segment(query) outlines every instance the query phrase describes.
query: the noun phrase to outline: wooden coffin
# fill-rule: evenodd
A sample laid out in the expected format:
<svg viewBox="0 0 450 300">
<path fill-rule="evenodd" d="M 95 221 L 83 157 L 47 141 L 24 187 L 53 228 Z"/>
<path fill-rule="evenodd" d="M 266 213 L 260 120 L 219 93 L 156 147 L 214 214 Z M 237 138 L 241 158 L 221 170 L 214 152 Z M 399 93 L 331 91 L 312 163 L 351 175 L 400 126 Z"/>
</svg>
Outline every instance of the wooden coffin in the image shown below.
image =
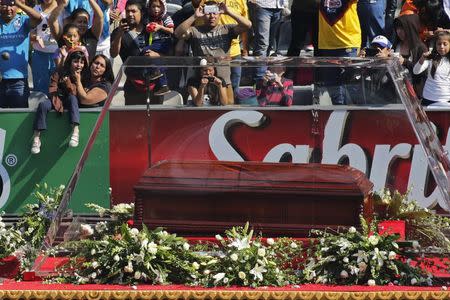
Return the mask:
<svg viewBox="0 0 450 300">
<path fill-rule="evenodd" d="M 359 215 L 363 212 L 366 218 L 372 215 L 372 203 L 369 194 L 373 185 L 362 172 L 347 166 L 311 164 L 205 161 L 164 161 L 153 166 L 145 171 L 135 188 L 135 224 L 139 226 L 144 223 L 150 228 L 161 226 L 172 232 L 186 236 L 208 236 L 223 232 L 235 225 L 243 225 L 248 220 L 255 230 L 261 230 L 265 236 L 281 236 L 306 237 L 311 228 L 320 228 L 359 225 Z"/>
</svg>

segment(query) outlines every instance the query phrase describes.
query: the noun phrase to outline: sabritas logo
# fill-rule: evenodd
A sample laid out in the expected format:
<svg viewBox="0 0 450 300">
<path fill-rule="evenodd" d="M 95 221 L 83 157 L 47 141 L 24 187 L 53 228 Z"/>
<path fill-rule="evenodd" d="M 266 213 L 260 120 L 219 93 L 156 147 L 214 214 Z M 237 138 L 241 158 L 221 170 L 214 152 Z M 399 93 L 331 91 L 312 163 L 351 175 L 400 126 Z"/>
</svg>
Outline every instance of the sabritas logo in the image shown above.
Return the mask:
<svg viewBox="0 0 450 300">
<path fill-rule="evenodd" d="M 10 179 L 8 174 L 7 171 L 3 165 L 3 160 L 4 148 L 6 140 L 6 130 L 0 128 L 0 183 L 2 183 L 2 188 L 0 191 L 0 209 L 5 205 L 7 201 L 10 194 Z"/>
</svg>

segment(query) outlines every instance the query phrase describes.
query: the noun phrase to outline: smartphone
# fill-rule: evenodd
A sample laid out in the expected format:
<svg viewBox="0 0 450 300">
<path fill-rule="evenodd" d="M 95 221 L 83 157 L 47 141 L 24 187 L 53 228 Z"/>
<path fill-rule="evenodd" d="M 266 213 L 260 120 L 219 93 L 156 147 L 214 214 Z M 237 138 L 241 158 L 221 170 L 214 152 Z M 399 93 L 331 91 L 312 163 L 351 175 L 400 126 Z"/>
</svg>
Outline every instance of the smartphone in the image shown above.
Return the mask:
<svg viewBox="0 0 450 300">
<path fill-rule="evenodd" d="M 125 18 L 124 18 L 120 20 L 120 24 L 123 25 L 128 25 L 128 20 Z"/>
<path fill-rule="evenodd" d="M 16 5 L 15 4 L 15 0 L 1 0 L 1 5 L 12 6 Z"/>
<path fill-rule="evenodd" d="M 368 57 L 374 57 L 379 53 L 379 49 L 377 48 L 366 48 L 365 51 L 365 56 Z"/>
<path fill-rule="evenodd" d="M 218 14 L 219 12 L 219 7 L 216 5 L 205 5 L 204 8 L 204 14 Z"/>
<path fill-rule="evenodd" d="M 215 77 L 208 77 L 208 81 L 211 83 L 213 83 L 215 79 Z"/>
</svg>

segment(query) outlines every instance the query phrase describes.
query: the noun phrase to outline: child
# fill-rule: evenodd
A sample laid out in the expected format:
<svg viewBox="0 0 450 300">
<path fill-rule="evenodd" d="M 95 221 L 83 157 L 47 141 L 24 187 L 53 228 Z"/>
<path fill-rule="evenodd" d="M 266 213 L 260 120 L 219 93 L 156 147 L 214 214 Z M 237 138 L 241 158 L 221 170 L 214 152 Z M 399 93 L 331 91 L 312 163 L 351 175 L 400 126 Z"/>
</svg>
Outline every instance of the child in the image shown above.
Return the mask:
<svg viewBox="0 0 450 300">
<path fill-rule="evenodd" d="M 79 30 L 77 26 L 73 24 L 69 23 L 63 27 L 62 41 L 59 43 L 63 45 L 58 49 L 56 51 L 54 55 L 55 64 L 57 69 L 61 68 L 64 64 L 65 59 L 69 51 L 78 47 L 82 51 L 87 55 L 87 49 L 83 46 L 81 44 L 80 40 L 81 38 Z M 85 58 L 89 61 L 88 57 Z"/>
<path fill-rule="evenodd" d="M 148 4 L 149 23 L 146 28 L 149 35 L 148 46 L 143 49 L 142 54 L 151 57 L 167 55 L 172 51 L 172 35 L 174 31 L 174 26 L 173 21 L 170 16 L 166 14 L 166 4 L 165 0 L 149 0 Z M 157 69 L 150 74 L 150 80 L 154 80 L 158 79 L 158 85 L 159 89 L 153 94 L 156 96 L 160 96 L 169 92 L 166 76 L 162 73 L 165 69 Z"/>
<path fill-rule="evenodd" d="M 77 147 L 79 142 L 79 125 L 80 119 L 77 92 L 77 76 L 81 76 L 81 78 L 85 78 L 85 74 L 88 70 L 88 61 L 86 56 L 83 52 L 76 49 L 69 52 L 63 66 L 52 75 L 49 90 L 51 100 L 48 99 L 39 103 L 33 127 L 34 131 L 31 153 L 36 154 L 40 153 L 41 141 L 40 137 L 42 131 L 47 129 L 46 115 L 53 107 L 57 112 L 62 113 L 65 107 L 69 110 L 70 116 L 70 122 L 72 126 L 72 132 L 69 144 L 70 147 Z"/>
<path fill-rule="evenodd" d="M 413 73 L 416 75 L 421 73 L 426 70 L 428 70 L 428 74 L 423 91 L 423 96 L 422 105 L 450 106 L 450 60 L 449 62 L 450 54 L 450 33 L 445 31 L 444 31 L 437 34 L 432 52 L 425 52 L 413 68 Z"/>
<path fill-rule="evenodd" d="M 287 106 L 291 106 L 293 101 L 293 81 L 284 77 L 285 68 L 282 66 L 274 66 L 269 68 L 266 72 L 262 79 L 257 82 L 256 86 L 256 90 L 257 100 L 260 106 L 274 105 Z"/>
</svg>

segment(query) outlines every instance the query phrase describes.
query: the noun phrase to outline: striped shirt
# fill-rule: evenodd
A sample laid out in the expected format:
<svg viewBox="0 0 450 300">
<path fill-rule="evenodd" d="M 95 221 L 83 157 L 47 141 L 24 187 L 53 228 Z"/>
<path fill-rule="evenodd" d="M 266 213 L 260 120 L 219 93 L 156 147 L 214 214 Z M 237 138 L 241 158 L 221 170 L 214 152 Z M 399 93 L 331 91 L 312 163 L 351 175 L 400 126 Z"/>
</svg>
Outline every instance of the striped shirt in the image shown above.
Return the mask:
<svg viewBox="0 0 450 300">
<path fill-rule="evenodd" d="M 293 101 L 293 80 L 282 77 L 281 80 L 283 87 L 279 87 L 275 82 L 268 82 L 266 86 L 261 79 L 256 86 L 256 93 L 258 102 L 260 106 L 274 105 L 285 106 L 291 106 Z"/>
</svg>

